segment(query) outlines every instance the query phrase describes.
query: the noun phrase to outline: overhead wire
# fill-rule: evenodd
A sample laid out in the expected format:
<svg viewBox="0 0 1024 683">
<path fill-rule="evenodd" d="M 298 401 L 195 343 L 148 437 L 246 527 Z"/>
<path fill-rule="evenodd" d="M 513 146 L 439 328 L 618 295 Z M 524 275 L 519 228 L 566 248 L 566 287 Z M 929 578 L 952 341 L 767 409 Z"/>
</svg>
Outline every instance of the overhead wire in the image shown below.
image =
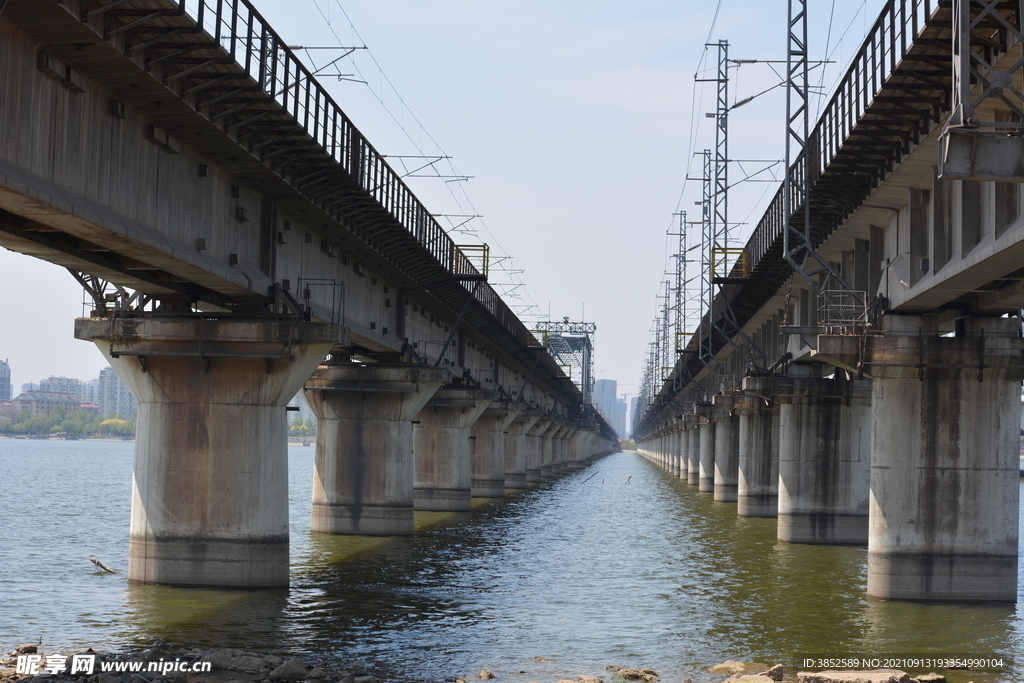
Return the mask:
<svg viewBox="0 0 1024 683">
<path fill-rule="evenodd" d="M 465 178 L 470 177 L 460 171 L 416 115 L 387 75 L 371 50 L 360 50 L 366 53 L 377 72 L 378 92 L 371 86 L 368 78 L 353 55 L 347 55 L 354 70 L 370 92 L 417 151 L 423 155 L 427 155 L 423 142 L 423 135 L 433 146 L 434 156 L 446 162 L 451 172 L 450 177 Z M 502 290 L 499 294 L 523 300 L 524 293 L 529 302 L 524 312 L 516 312 L 521 316 L 531 309 L 540 309 L 518 274 L 524 271 L 500 266 L 507 259 L 511 265 L 513 257 L 505 250 L 473 204 L 461 182 L 446 182 L 445 186 L 455 203 L 463 213 L 472 214 L 488 237 L 488 244 L 492 245 L 497 258 L 491 262 L 501 272 L 509 277 L 510 283 L 493 282 Z M 339 45 L 345 44 L 336 31 L 330 17 L 330 0 L 323 0 L 328 12 L 322 9 L 318 0 L 311 1 Z M 333 2 L 341 12 L 358 42 L 366 44 L 351 18 L 339 0 Z M 397 114 L 389 107 L 385 97 L 385 83 L 401 106 Z M 419 141 L 412 135 L 405 124 L 406 113 L 415 122 L 419 135 Z M 443 177 L 435 165 L 431 165 L 439 177 Z M 458 230 L 464 234 L 475 234 L 465 230 Z M 461 195 L 461 199 L 455 191 L 456 185 Z"/>
</svg>

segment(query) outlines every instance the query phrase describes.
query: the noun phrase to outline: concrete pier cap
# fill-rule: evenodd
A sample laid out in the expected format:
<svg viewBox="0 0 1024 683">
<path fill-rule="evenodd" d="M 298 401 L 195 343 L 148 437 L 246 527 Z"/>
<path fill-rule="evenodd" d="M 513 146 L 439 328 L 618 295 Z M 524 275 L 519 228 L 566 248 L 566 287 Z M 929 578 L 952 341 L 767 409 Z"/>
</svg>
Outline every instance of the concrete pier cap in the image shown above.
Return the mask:
<svg viewBox="0 0 1024 683">
<path fill-rule="evenodd" d="M 362 364 L 345 361 L 321 365 L 305 383 L 305 399 L 318 419 L 316 454 L 314 470 L 311 531 L 337 534 L 388 535 L 411 535 L 414 530 L 414 480 L 413 421 L 426 403 L 440 387 L 450 381 L 451 373 L 445 369 L 414 365 Z"/>
<path fill-rule="evenodd" d="M 75 321 L 75 338 L 94 342 L 139 402 L 130 530 L 128 580 L 136 583 L 249 587 L 287 586 L 289 577 L 289 556 L 286 404 L 334 345 L 347 342 L 345 330 L 334 324 L 294 321 L 183 316 L 171 317 L 80 318 Z"/>
<path fill-rule="evenodd" d="M 420 411 L 414 424 L 414 458 L 415 462 L 414 501 L 415 509 L 433 511 L 466 511 L 471 509 L 472 475 L 472 463 L 470 439 L 472 427 L 497 395 L 492 390 L 454 385 L 448 385 L 437 390 Z"/>
<path fill-rule="evenodd" d="M 888 315 L 881 318 L 881 333 L 862 337 L 819 336 L 819 355 L 840 366 L 872 378 L 874 430 L 870 487 L 870 534 L 868 544 L 868 595 L 888 599 L 960 601 L 1017 601 L 1020 385 L 1024 373 L 1024 342 L 1018 317 L 966 317 L 956 320 L 955 336 L 939 336 L 938 317 Z"/>
<path fill-rule="evenodd" d="M 868 542 L 868 496 L 870 469 L 872 422 L 871 417 L 871 381 L 866 379 L 847 380 L 845 371 L 832 378 L 821 377 L 821 366 L 791 366 L 794 376 L 746 377 L 743 383 L 743 391 L 780 404 L 778 511 L 778 539 L 785 542 L 860 545 Z"/>
<path fill-rule="evenodd" d="M 525 404 L 511 400 L 495 400 L 490 403 L 471 429 L 471 496 L 476 497 L 503 497 L 505 488 L 505 430 L 525 408 Z"/>
</svg>

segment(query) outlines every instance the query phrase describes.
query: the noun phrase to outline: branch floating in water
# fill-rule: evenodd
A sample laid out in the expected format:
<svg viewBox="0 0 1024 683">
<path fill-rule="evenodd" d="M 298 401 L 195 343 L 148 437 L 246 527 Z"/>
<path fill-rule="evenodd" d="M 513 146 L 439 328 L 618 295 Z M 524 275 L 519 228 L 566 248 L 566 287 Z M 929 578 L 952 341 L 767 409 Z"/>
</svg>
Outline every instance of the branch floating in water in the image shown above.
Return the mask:
<svg viewBox="0 0 1024 683">
<path fill-rule="evenodd" d="M 104 571 L 110 573 L 117 573 L 116 571 L 111 569 L 102 563 L 102 562 L 95 558 L 90 558 L 90 561 L 99 568 Z"/>
</svg>

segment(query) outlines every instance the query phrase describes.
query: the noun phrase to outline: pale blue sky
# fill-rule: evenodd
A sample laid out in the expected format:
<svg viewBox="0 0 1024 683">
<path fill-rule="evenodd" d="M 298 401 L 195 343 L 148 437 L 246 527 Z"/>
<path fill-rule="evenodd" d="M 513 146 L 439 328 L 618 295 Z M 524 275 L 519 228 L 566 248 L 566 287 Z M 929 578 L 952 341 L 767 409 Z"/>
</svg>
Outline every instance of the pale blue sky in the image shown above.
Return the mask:
<svg viewBox="0 0 1024 683">
<path fill-rule="evenodd" d="M 666 266 L 666 235 L 678 207 L 696 215 L 701 183 L 688 182 L 680 202 L 686 173 L 700 174 L 689 153 L 712 145 L 713 84 L 694 85 L 706 38 L 730 40 L 730 58 L 785 59 L 786 2 L 723 0 L 713 32 L 716 2 L 688 0 L 574 1 L 382 0 L 254 0 L 257 7 L 289 43 L 313 46 L 366 43 L 371 54 L 361 51 L 340 63 L 342 73 L 361 73 L 368 84 L 326 79 L 339 103 L 383 155 L 446 154 L 468 181 L 450 184 L 436 178 L 409 178 L 411 187 L 434 213 L 481 213 L 484 219 L 471 222 L 480 239 L 513 256 L 528 295 L 509 304 L 536 303 L 540 313 L 581 318 L 598 323 L 596 375 L 620 381 L 620 393 L 634 393 Z M 82 313 L 80 288 L 63 269 L 0 249 L 0 356 L 11 360 L 14 386 L 52 374 L 94 378 L 105 362 L 97 350 L 72 338 L 73 318 Z M 822 81 L 829 91 L 879 13 L 882 0 L 810 0 L 812 58 L 823 59 L 827 48 L 833 60 Z M 780 88 L 731 113 L 730 156 L 735 159 L 781 159 L 784 105 Z M 759 183 L 736 187 L 730 198 L 730 221 L 756 223 L 777 185 Z M 766 65 L 745 65 L 731 72 L 730 101 L 742 99 L 779 82 Z M 314 51 L 311 58 L 323 65 L 330 51 Z M 743 238 L 753 226 L 745 224 L 736 231 Z M 496 272 L 491 279 L 512 282 Z"/>
</svg>

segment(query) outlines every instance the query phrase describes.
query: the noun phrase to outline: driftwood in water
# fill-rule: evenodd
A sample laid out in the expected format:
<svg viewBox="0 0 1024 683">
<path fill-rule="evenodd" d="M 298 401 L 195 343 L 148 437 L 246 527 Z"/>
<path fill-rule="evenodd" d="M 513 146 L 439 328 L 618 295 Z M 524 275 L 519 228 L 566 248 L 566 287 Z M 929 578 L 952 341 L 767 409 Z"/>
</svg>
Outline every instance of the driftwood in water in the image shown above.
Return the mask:
<svg viewBox="0 0 1024 683">
<path fill-rule="evenodd" d="M 90 561 L 99 568 L 109 573 L 117 573 L 116 571 L 111 569 L 105 565 L 100 561 L 94 558 L 90 558 Z"/>
</svg>

